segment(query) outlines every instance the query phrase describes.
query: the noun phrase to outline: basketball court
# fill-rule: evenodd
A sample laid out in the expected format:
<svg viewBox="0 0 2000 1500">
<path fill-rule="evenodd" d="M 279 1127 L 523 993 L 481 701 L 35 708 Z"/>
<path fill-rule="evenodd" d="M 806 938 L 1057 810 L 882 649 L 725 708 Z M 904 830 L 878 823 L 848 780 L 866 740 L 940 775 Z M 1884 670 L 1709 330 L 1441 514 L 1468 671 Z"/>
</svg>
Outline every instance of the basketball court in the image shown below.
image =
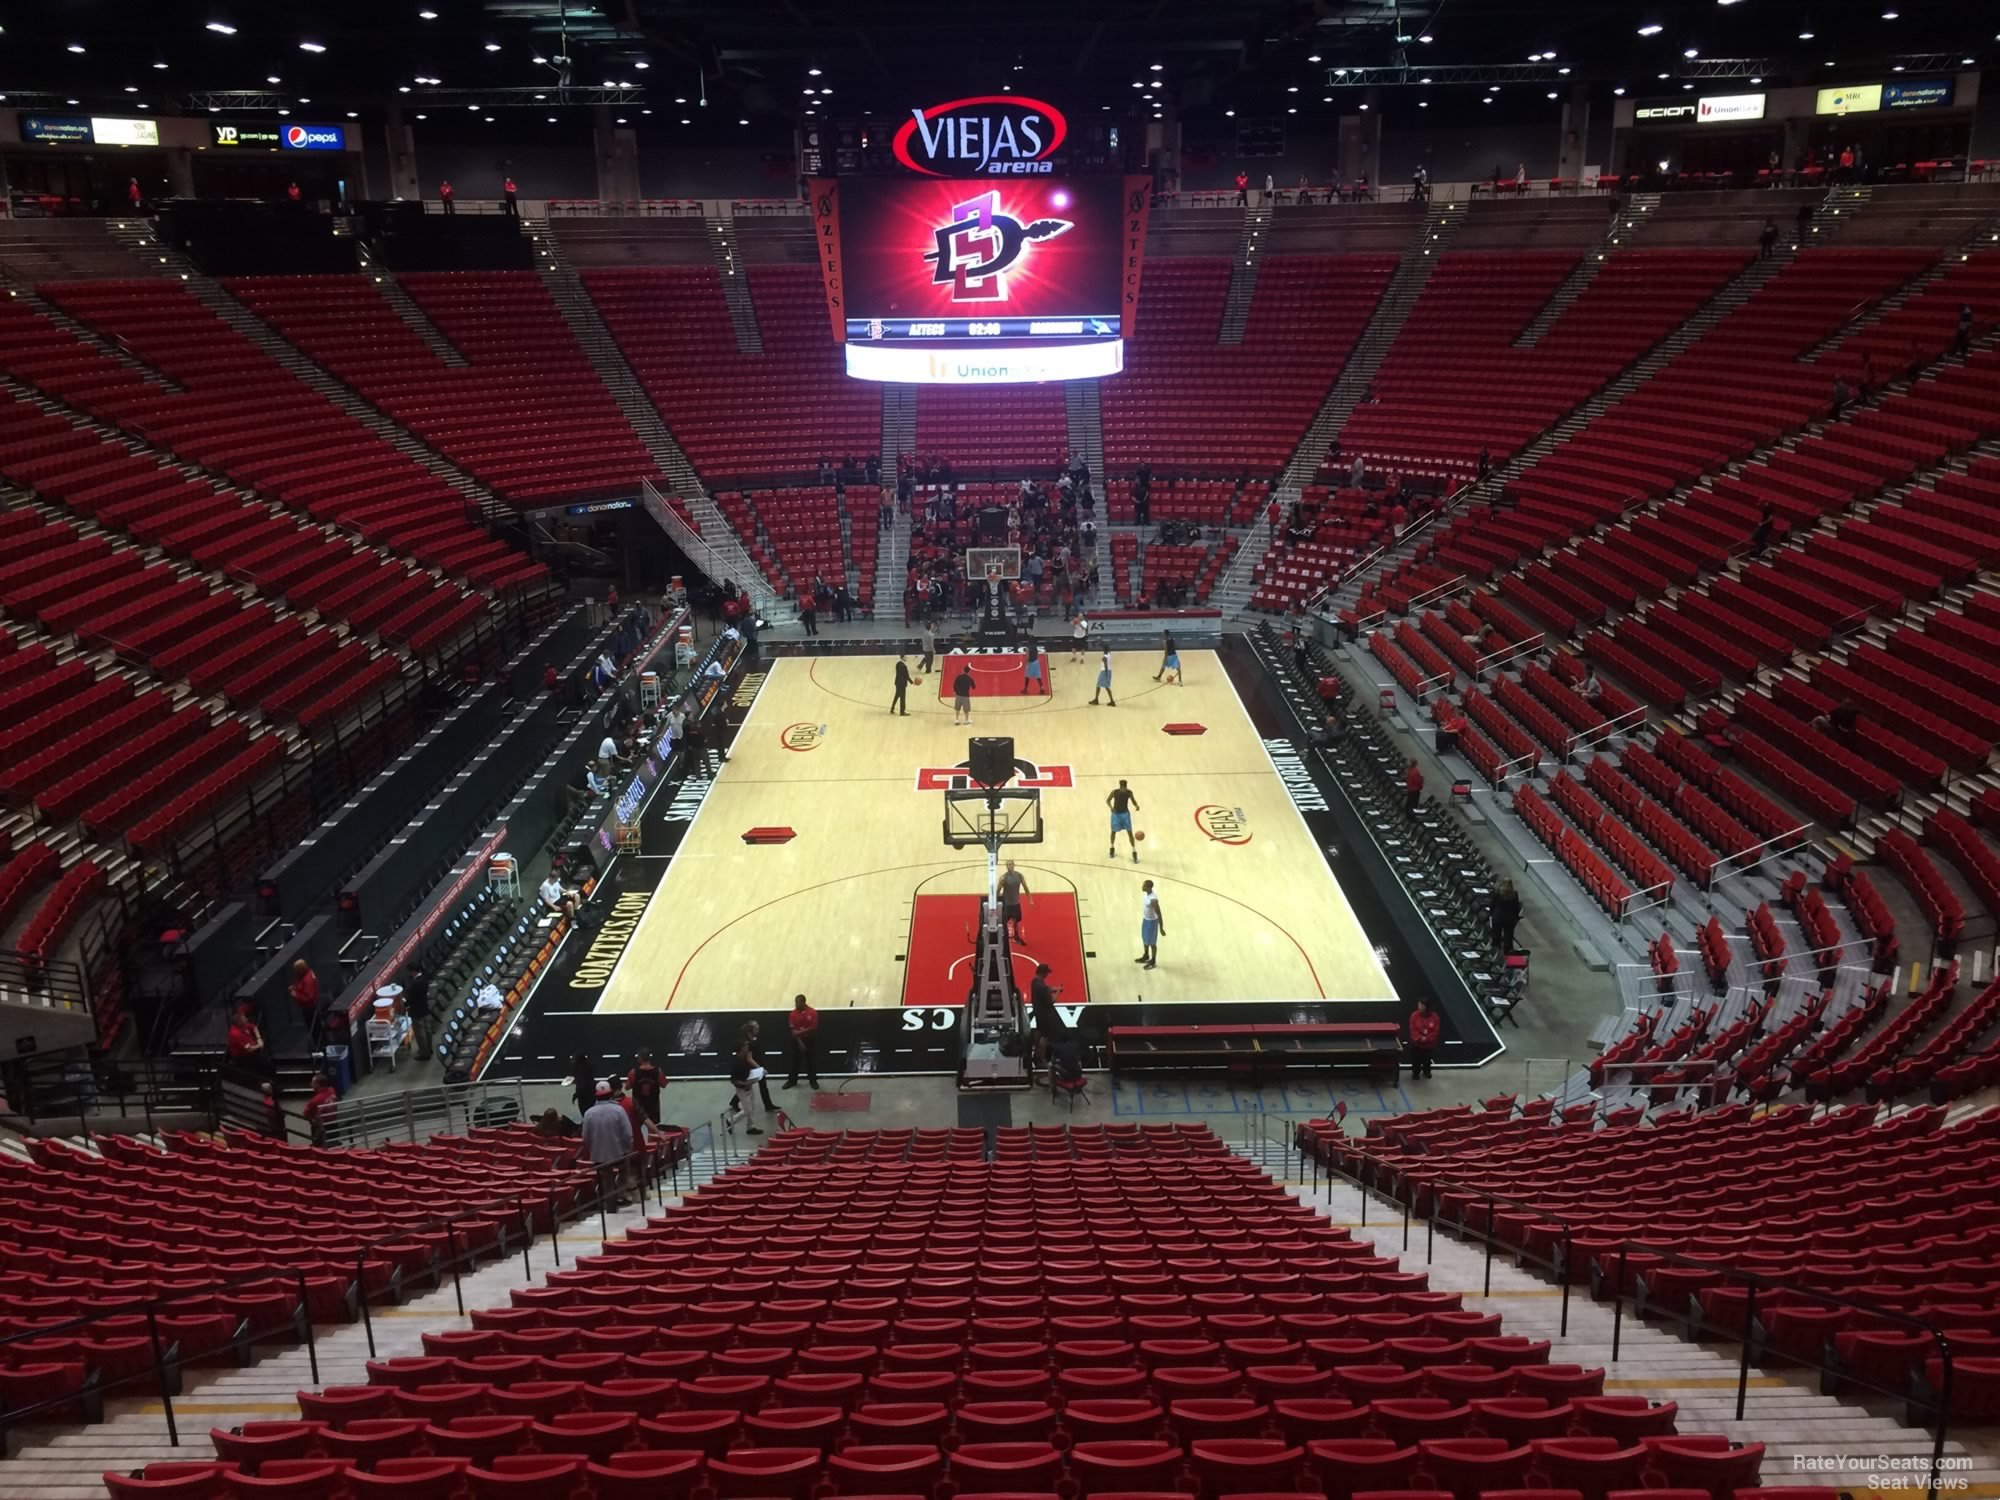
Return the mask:
<svg viewBox="0 0 2000 1500">
<path fill-rule="evenodd" d="M 1022 653 L 1001 648 L 946 657 L 908 693 L 908 717 L 891 714 L 894 656 L 781 657 L 768 665 L 720 773 L 694 806 L 679 798 L 666 816 L 691 819 L 668 856 L 638 856 L 616 886 L 646 899 L 593 1004 L 599 1017 L 781 1010 L 801 991 L 826 1012 L 958 1007 L 967 995 L 978 901 L 987 886 L 984 851 L 945 847 L 945 791 L 964 782 L 970 735 L 1011 735 L 1020 767 L 1015 785 L 1040 789 L 1044 841 L 1008 849 L 1029 884 L 1015 971 L 1024 989 L 1036 962 L 1051 963 L 1064 1005 L 1247 1002 L 1377 1005 L 1395 1000 L 1384 969 L 1215 652 L 1182 649 L 1187 684 L 1155 683 L 1159 650 L 1113 652 L 1115 707 L 1091 705 L 1098 657 L 1074 663 L 1064 641 L 1045 662 L 1046 694 L 1027 694 Z M 1137 964 L 1142 881 L 1154 880 L 1165 920 L 1156 970 Z M 1106 797 L 1123 777 L 1137 798 L 1138 862 L 1123 834 L 1110 857 Z M 976 683 L 972 726 L 954 726 L 950 684 L 962 661 Z"/>
</svg>

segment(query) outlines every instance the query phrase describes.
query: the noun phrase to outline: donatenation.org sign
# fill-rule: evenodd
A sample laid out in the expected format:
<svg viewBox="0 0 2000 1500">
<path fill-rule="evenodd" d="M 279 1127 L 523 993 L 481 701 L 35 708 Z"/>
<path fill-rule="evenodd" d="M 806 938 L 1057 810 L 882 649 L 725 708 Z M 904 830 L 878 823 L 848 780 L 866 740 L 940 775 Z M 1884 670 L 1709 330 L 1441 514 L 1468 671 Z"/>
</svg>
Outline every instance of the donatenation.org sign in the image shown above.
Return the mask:
<svg viewBox="0 0 2000 1500">
<path fill-rule="evenodd" d="M 1053 156 L 1068 134 L 1067 118 L 1053 105 L 1021 95 L 970 96 L 911 111 L 911 118 L 900 127 L 892 141 L 893 155 L 907 169 L 928 176 L 1050 175 L 1053 171 Z"/>
</svg>

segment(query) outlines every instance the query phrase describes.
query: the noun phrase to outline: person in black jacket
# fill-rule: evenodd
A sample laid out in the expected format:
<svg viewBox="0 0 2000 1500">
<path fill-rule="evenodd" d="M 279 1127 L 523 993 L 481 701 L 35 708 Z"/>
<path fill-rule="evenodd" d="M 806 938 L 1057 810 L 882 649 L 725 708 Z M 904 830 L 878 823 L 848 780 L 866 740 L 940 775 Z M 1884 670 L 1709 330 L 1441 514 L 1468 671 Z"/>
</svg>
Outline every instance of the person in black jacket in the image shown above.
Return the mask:
<svg viewBox="0 0 2000 1500">
<path fill-rule="evenodd" d="M 1502 879 L 1490 899 L 1491 934 L 1504 955 L 1514 952 L 1515 933 L 1521 916 L 1522 904 L 1511 879 Z"/>
<path fill-rule="evenodd" d="M 908 687 L 912 676 L 906 659 L 899 655 L 894 670 L 894 693 L 890 713 L 908 716 L 906 697 Z"/>
<path fill-rule="evenodd" d="M 430 999 L 430 978 L 422 965 L 413 963 L 406 971 L 403 979 L 404 1001 L 410 1019 L 417 1062 L 427 1061 L 432 1055 L 435 1024 Z"/>
<path fill-rule="evenodd" d="M 577 1106 L 577 1116 L 579 1120 L 596 1102 L 596 1089 L 597 1081 L 592 1063 L 587 1054 L 580 1052 L 571 1059 L 570 1067 L 573 1099 Z"/>
</svg>

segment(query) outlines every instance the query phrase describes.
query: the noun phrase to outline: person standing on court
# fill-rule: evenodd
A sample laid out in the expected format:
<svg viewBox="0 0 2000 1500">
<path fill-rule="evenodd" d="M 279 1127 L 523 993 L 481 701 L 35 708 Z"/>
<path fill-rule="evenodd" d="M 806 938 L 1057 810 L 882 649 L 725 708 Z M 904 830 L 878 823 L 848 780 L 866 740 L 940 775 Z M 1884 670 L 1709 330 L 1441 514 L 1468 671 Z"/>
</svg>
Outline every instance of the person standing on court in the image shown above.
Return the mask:
<svg viewBox="0 0 2000 1500">
<path fill-rule="evenodd" d="M 1015 941 L 1024 943 L 1022 898 L 1029 890 L 1025 877 L 1018 871 L 1014 860 L 1010 859 L 1005 862 L 1004 871 L 999 880 L 999 890 L 1004 922 L 1010 930 Z"/>
<path fill-rule="evenodd" d="M 1115 697 L 1112 691 L 1112 666 L 1108 646 L 1100 651 L 1100 665 L 1091 701 L 1092 705 L 1098 705 L 1100 692 L 1108 701 L 1108 706 L 1116 706 Z"/>
<path fill-rule="evenodd" d="M 1107 796 L 1107 805 L 1110 809 L 1110 846 L 1107 856 L 1115 858 L 1115 838 L 1119 831 L 1126 832 L 1131 846 L 1133 862 L 1138 862 L 1136 840 L 1133 835 L 1132 813 L 1140 807 L 1126 780 L 1121 779 L 1116 787 Z"/>
<path fill-rule="evenodd" d="M 1048 690 L 1044 656 L 1037 644 L 1031 640 L 1026 644 L 1022 695 L 1036 694 L 1047 696 Z"/>
<path fill-rule="evenodd" d="M 1072 622 L 1072 663 L 1080 663 L 1084 660 L 1085 646 L 1088 630 L 1088 621 L 1080 611 Z"/>
<path fill-rule="evenodd" d="M 1062 991 L 1062 986 L 1050 984 L 1049 979 L 1052 969 L 1047 962 L 1037 964 L 1030 988 L 1030 1008 L 1035 1034 L 1034 1068 L 1047 1068 L 1054 1044 L 1068 1029 L 1056 1007 L 1056 998 Z"/>
<path fill-rule="evenodd" d="M 1163 657 L 1161 667 L 1153 680 L 1159 683 L 1167 672 L 1171 672 L 1177 685 L 1182 685 L 1181 665 L 1176 643 L 1170 631 L 1164 631 L 1163 636 Z"/>
<path fill-rule="evenodd" d="M 923 650 L 919 670 L 927 673 L 935 670 L 936 632 L 935 624 L 927 618 L 922 627 L 922 642 Z"/>
<path fill-rule="evenodd" d="M 1432 1076 L 1433 1057 L 1441 1036 L 1441 1019 L 1426 997 L 1419 997 L 1406 1025 L 1412 1080 L 1429 1080 Z"/>
<path fill-rule="evenodd" d="M 1160 901 L 1151 879 L 1142 883 L 1141 935 L 1143 952 L 1136 961 L 1149 971 L 1157 966 L 1157 945 L 1164 932 L 1164 927 Z"/>
<path fill-rule="evenodd" d="M 972 719 L 972 695 L 975 683 L 967 659 L 962 659 L 960 667 L 952 683 L 954 698 L 954 723 L 970 725 Z"/>
<path fill-rule="evenodd" d="M 805 1073 L 812 1088 L 818 1089 L 816 1040 L 819 1023 L 818 1015 L 804 994 L 797 994 L 787 1019 L 789 1028 L 789 1077 L 781 1086 L 787 1090 L 796 1086 L 801 1072 Z"/>
<path fill-rule="evenodd" d="M 890 710 L 892 715 L 899 713 L 903 716 L 908 716 L 906 697 L 908 687 L 912 676 L 906 659 L 899 655 L 896 662 L 894 672 L 894 694 Z"/>
<path fill-rule="evenodd" d="M 631 1097 L 646 1120 L 654 1126 L 659 1126 L 661 1098 L 665 1084 L 665 1074 L 654 1061 L 650 1049 L 640 1048 L 636 1054 L 635 1063 L 628 1075 L 627 1086 Z"/>
<path fill-rule="evenodd" d="M 1514 951 L 1514 939 L 1522 911 L 1521 900 L 1511 879 L 1501 879 L 1490 900 L 1490 918 L 1492 935 L 1504 956 Z"/>
</svg>

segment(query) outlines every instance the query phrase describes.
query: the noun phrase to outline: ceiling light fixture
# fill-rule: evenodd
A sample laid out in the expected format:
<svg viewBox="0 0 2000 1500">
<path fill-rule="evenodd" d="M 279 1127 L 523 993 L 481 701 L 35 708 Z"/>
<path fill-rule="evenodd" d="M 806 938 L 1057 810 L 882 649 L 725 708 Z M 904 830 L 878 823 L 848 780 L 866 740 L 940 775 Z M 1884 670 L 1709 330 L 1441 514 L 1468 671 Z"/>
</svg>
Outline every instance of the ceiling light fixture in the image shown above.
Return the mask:
<svg viewBox="0 0 2000 1500">
<path fill-rule="evenodd" d="M 138 91 L 136 86 L 128 85 L 124 87 L 124 92 L 130 94 L 137 93 Z"/>
<path fill-rule="evenodd" d="M 227 36 L 234 36 L 238 29 L 232 25 L 222 21 L 211 21 L 206 24 L 206 29 L 215 33 Z"/>
<path fill-rule="evenodd" d="M 1418 101 L 1418 108 L 1429 108 L 1429 101 Z"/>
<path fill-rule="evenodd" d="M 423 9 L 418 12 L 420 20 L 431 21 L 438 19 L 438 13 L 430 9 Z"/>
<path fill-rule="evenodd" d="M 822 69 L 816 65 L 808 67 L 808 75 L 812 77 L 817 77 L 822 76 Z"/>
<path fill-rule="evenodd" d="M 1613 90 L 1614 95 L 1622 97 L 1626 93 L 1626 89 L 1622 86 L 1616 86 Z"/>
<path fill-rule="evenodd" d="M 650 62 L 642 59 L 634 61 L 633 65 L 635 69 L 643 71 L 650 69 Z"/>
<path fill-rule="evenodd" d="M 484 50 L 490 53 L 496 53 L 501 50 L 500 44 L 494 41 L 489 41 L 484 44 Z"/>
<path fill-rule="evenodd" d="M 152 65 L 155 70 L 166 70 L 170 65 L 165 61 L 155 61 Z"/>
<path fill-rule="evenodd" d="M 1892 8 L 1883 11 L 1881 17 L 1884 21 L 1892 21 L 1899 18 L 1899 12 Z"/>
<path fill-rule="evenodd" d="M 280 83 L 281 79 L 279 75 L 267 75 L 267 84 L 276 85 Z"/>
<path fill-rule="evenodd" d="M 1236 111 L 1232 108 L 1230 109 L 1226 109 L 1224 113 L 1226 118 L 1232 118 L 1236 115 Z"/>
<path fill-rule="evenodd" d="M 314 54 L 322 54 L 327 50 L 324 45 L 315 41 L 304 40 L 299 43 L 299 50 Z"/>
<path fill-rule="evenodd" d="M 1428 33 L 1418 34 L 1417 40 L 1421 44 L 1430 44 L 1434 41 L 1432 35 Z"/>
<path fill-rule="evenodd" d="M 1322 62 L 1322 54 L 1315 52 L 1308 55 L 1306 60 L 1310 63 L 1315 64 Z"/>
<path fill-rule="evenodd" d="M 1637 34 L 1642 37 L 1651 37 L 1659 34 L 1665 29 L 1660 23 L 1648 23 L 1638 28 Z"/>
<path fill-rule="evenodd" d="M 67 46 L 67 51 L 73 54 L 83 54 L 86 50 L 84 45 L 80 43 L 72 43 Z"/>
</svg>

